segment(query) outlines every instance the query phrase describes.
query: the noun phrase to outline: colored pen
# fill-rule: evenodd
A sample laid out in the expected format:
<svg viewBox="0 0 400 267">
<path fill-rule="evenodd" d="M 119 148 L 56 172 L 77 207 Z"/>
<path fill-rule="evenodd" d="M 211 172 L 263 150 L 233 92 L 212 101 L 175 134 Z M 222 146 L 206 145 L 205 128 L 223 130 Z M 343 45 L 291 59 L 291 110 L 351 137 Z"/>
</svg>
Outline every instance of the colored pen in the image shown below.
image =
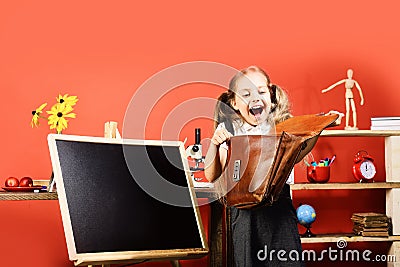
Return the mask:
<svg viewBox="0 0 400 267">
<path fill-rule="evenodd" d="M 310 166 L 310 165 L 307 160 L 304 159 L 304 164 L 305 162 L 306 166 Z"/>
<path fill-rule="evenodd" d="M 332 164 L 334 161 L 336 157 L 336 155 L 334 155 L 331 160 L 328 166 L 332 165 Z"/>
</svg>

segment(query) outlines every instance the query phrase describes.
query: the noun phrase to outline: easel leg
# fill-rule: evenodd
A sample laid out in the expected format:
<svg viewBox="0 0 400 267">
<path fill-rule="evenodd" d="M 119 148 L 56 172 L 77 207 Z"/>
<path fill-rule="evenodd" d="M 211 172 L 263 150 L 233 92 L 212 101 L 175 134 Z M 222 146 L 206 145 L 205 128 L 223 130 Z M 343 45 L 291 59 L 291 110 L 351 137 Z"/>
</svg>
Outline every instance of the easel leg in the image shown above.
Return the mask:
<svg viewBox="0 0 400 267">
<path fill-rule="evenodd" d="M 179 260 L 172 260 L 174 261 L 170 261 L 172 266 L 173 267 L 180 267 L 181 265 L 180 266 Z"/>
</svg>

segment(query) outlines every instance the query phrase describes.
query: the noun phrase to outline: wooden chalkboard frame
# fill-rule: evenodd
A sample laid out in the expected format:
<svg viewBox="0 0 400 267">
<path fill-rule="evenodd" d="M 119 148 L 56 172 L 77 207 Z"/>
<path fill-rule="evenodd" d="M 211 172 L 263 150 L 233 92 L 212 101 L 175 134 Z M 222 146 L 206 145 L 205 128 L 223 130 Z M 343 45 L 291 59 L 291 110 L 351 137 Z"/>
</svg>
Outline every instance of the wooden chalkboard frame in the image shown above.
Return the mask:
<svg viewBox="0 0 400 267">
<path fill-rule="evenodd" d="M 207 254 L 209 250 L 204 231 L 199 211 L 188 164 L 183 143 L 178 141 L 144 140 L 122 139 L 115 139 L 99 137 L 58 134 L 48 134 L 48 142 L 53 171 L 56 182 L 60 208 L 69 257 L 70 260 L 74 262 L 76 266 L 95 264 L 109 264 L 125 262 L 137 262 L 151 260 L 172 260 L 194 258 L 202 257 Z M 78 253 L 75 244 L 74 233 L 72 225 L 63 176 L 63 172 L 60 164 L 59 153 L 56 141 L 65 141 L 82 142 L 87 143 L 124 145 L 174 147 L 178 148 L 185 174 L 191 201 L 197 226 L 196 230 L 200 237 L 202 247 L 176 249 L 128 251 L 99 251 L 88 253 Z"/>
</svg>

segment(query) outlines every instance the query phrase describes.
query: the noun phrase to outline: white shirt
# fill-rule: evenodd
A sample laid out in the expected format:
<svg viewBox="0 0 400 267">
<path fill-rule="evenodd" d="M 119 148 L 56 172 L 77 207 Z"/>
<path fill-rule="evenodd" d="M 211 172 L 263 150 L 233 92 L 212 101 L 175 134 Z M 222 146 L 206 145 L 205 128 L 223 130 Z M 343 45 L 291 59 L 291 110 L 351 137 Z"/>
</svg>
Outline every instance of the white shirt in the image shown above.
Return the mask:
<svg viewBox="0 0 400 267">
<path fill-rule="evenodd" d="M 256 126 L 251 125 L 246 122 L 235 121 L 232 123 L 234 131 L 233 135 L 237 136 L 244 135 L 265 135 L 271 132 L 271 125 L 266 122 L 263 123 Z M 294 182 L 294 169 L 293 169 L 290 174 L 288 179 L 286 183 L 289 184 L 293 184 Z M 220 123 L 215 130 L 219 130 L 223 128 L 227 129 L 226 128 L 224 123 Z M 227 147 L 226 141 L 219 146 L 221 147 L 227 150 L 228 150 L 228 145 Z"/>
</svg>

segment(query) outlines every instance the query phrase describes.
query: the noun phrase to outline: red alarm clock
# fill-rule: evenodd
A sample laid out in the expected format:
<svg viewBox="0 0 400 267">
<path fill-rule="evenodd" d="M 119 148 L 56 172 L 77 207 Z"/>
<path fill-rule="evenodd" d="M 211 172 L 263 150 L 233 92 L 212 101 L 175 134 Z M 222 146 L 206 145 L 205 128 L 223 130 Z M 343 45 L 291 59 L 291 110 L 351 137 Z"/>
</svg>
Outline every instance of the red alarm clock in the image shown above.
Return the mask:
<svg viewBox="0 0 400 267">
<path fill-rule="evenodd" d="M 352 168 L 353 174 L 356 180 L 360 182 L 373 182 L 373 178 L 375 177 L 376 173 L 376 167 L 374 163 L 373 162 L 374 160 L 367 152 L 363 150 L 362 150 L 358 152 L 357 153 L 354 158 L 354 163 Z"/>
</svg>

